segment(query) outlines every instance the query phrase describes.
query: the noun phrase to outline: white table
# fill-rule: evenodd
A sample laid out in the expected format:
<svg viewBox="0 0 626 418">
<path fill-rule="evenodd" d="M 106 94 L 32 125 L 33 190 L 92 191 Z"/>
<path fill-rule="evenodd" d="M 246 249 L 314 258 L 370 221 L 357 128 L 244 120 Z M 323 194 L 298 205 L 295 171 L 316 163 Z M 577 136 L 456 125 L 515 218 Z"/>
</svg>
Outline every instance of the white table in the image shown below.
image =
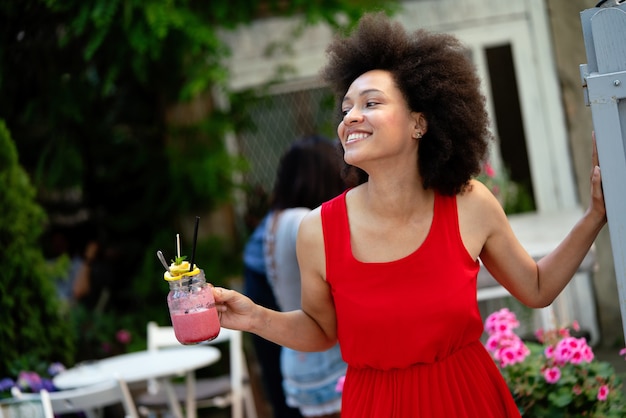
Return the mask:
<svg viewBox="0 0 626 418">
<path fill-rule="evenodd" d="M 171 383 L 170 378 L 184 375 L 188 372 L 216 363 L 221 358 L 221 353 L 218 348 L 206 345 L 193 345 L 157 350 L 128 353 L 91 362 L 82 363 L 57 375 L 53 379 L 54 385 L 60 389 L 67 389 L 90 385 L 118 377 L 129 383 L 146 382 L 152 379 L 157 379 L 163 386 L 167 392 L 170 409 L 176 418 L 182 418 L 182 411 L 174 393 Z"/>
</svg>

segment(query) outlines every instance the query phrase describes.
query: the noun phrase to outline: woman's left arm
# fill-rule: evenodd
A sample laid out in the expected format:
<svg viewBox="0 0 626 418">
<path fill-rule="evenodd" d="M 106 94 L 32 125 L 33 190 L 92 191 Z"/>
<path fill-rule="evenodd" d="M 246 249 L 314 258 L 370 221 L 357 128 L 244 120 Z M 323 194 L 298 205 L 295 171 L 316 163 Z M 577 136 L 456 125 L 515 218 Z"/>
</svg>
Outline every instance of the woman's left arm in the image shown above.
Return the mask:
<svg viewBox="0 0 626 418">
<path fill-rule="evenodd" d="M 606 213 L 601 183 L 601 176 L 594 137 L 593 144 L 591 183 L 591 198 L 589 206 L 582 217 L 558 246 L 550 253 L 537 262 L 532 259 L 516 238 L 503 211 L 499 211 L 493 207 L 493 201 L 482 209 L 484 219 L 485 241 L 480 253 L 481 259 L 494 278 L 498 281 L 514 296 L 526 305 L 534 308 L 545 307 L 553 301 L 569 282 L 578 269 L 600 231 L 606 223 Z"/>
</svg>

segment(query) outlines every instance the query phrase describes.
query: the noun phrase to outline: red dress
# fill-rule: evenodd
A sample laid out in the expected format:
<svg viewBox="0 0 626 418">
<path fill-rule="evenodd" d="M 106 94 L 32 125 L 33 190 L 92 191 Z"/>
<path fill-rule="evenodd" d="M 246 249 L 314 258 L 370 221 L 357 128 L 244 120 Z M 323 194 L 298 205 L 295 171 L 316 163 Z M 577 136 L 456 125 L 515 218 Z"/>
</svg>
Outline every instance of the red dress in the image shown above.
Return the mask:
<svg viewBox="0 0 626 418">
<path fill-rule="evenodd" d="M 342 400 L 342 418 L 457 418 L 492 418 L 521 417 L 502 376 L 480 340 L 484 328 L 476 299 L 476 281 L 479 265 L 466 251 L 459 232 L 456 198 L 436 194 L 431 229 L 423 244 L 411 254 L 395 261 L 379 263 L 364 263 L 355 259 L 351 250 L 345 193 L 322 205 L 321 212 L 325 245 L 327 281 L 330 285 L 336 309 L 338 338 L 343 356 L 348 365 Z"/>
</svg>

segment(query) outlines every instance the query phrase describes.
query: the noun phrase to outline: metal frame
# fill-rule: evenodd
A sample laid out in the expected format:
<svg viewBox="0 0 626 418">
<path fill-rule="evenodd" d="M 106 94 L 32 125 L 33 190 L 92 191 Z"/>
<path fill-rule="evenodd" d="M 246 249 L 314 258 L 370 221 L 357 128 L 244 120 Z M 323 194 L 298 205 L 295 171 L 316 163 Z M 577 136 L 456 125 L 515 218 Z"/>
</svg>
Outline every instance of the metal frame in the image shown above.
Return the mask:
<svg viewBox="0 0 626 418">
<path fill-rule="evenodd" d="M 626 250 L 626 100 L 626 24 L 626 5 L 614 1 L 597 3 L 600 7 L 585 10 L 581 12 L 581 20 L 588 63 L 580 66 L 585 104 L 591 108 L 600 164 L 602 171 L 602 184 L 604 192 L 608 223 L 613 254 L 624 334 L 626 336 Z"/>
</svg>

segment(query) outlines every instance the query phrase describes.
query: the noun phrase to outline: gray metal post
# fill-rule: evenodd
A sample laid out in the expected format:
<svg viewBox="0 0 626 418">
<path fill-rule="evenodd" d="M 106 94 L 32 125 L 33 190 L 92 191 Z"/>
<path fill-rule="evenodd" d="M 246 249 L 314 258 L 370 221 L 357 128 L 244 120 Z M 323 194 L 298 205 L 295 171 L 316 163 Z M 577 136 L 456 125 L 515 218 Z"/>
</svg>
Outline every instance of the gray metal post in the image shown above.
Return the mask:
<svg viewBox="0 0 626 418">
<path fill-rule="evenodd" d="M 580 66 L 586 105 L 591 107 L 593 122 L 601 168 L 608 223 L 616 274 L 624 333 L 626 337 L 626 100 L 626 22 L 626 5 L 615 0 L 608 2 L 603 2 L 602 6 L 582 11 L 581 20 L 588 63 Z"/>
</svg>

